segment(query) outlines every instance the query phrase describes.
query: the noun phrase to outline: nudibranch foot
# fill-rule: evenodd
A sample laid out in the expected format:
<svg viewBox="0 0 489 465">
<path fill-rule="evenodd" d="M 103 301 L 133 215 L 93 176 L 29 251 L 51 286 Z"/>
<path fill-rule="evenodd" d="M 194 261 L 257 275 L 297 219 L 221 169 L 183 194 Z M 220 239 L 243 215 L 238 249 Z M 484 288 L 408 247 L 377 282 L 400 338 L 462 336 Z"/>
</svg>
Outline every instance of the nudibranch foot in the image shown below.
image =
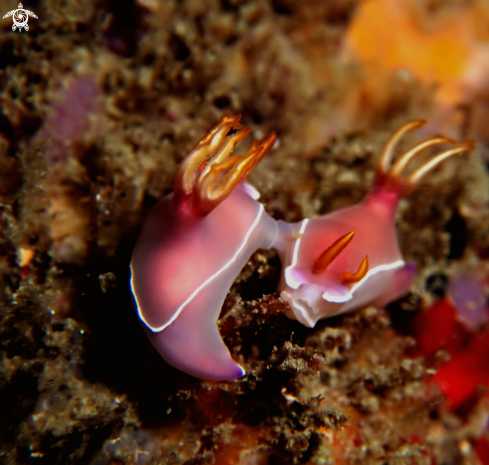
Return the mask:
<svg viewBox="0 0 489 465">
<path fill-rule="evenodd" d="M 217 320 L 228 290 L 252 254 L 259 248 L 270 248 L 274 242 L 278 229 L 277 223 L 264 211 L 264 207 L 256 200 L 259 196 L 256 190 L 241 180 L 272 146 L 275 140 L 274 133 L 253 144 L 243 156 L 231 156 L 237 142 L 246 135 L 246 129 L 234 132 L 243 127 L 238 123 L 239 117 L 224 115 L 214 129 L 198 143 L 179 168 L 175 180 L 175 191 L 157 204 L 145 218 L 131 261 L 131 288 L 137 313 L 155 347 L 170 364 L 194 376 L 210 380 L 226 380 L 242 376 L 244 372 L 233 360 L 218 331 Z"/>
</svg>

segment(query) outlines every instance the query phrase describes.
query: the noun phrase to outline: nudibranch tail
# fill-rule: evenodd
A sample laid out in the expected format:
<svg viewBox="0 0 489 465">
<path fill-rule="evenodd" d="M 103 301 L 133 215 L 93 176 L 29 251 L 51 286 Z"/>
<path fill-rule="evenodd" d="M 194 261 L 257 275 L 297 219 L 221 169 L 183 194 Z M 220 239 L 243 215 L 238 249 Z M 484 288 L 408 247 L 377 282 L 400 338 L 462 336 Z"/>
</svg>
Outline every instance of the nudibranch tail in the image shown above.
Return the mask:
<svg viewBox="0 0 489 465">
<path fill-rule="evenodd" d="M 408 165 L 413 158 L 418 155 L 425 149 L 438 144 L 454 144 L 455 141 L 441 135 L 434 135 L 417 142 L 406 151 L 392 164 L 392 160 L 395 148 L 401 137 L 409 131 L 416 129 L 425 124 L 425 120 L 414 120 L 403 125 L 395 131 L 385 144 L 382 150 L 376 167 L 375 186 L 390 189 L 398 192 L 399 196 L 405 196 L 412 192 L 427 174 L 444 161 L 451 157 L 473 149 L 475 144 L 471 141 L 466 141 L 455 145 L 441 152 L 425 163 L 404 179 L 402 177 L 406 170 Z"/>
<path fill-rule="evenodd" d="M 218 381 L 234 379 L 243 376 L 245 373 L 242 367 L 232 359 L 230 352 L 220 336 L 216 322 L 218 318 L 223 301 L 235 277 L 239 270 L 237 268 L 233 274 L 220 274 L 211 285 L 215 288 L 210 292 L 200 292 L 191 300 L 175 321 L 162 331 L 158 332 L 146 331 L 149 338 L 158 351 L 168 363 L 193 376 L 210 381 Z"/>
<path fill-rule="evenodd" d="M 361 281 L 365 277 L 368 272 L 369 268 L 368 261 L 368 256 L 365 257 L 360 264 L 358 269 L 355 273 L 345 272 L 341 273 L 341 282 L 346 285 L 349 284 L 354 284 Z"/>
<path fill-rule="evenodd" d="M 351 241 L 355 233 L 352 231 L 344 235 L 337 239 L 333 244 L 323 251 L 319 258 L 314 262 L 313 269 L 313 273 L 318 274 L 324 271 L 327 267 L 337 257 L 341 254 L 341 253 Z"/>
<path fill-rule="evenodd" d="M 224 114 L 216 126 L 203 138 L 198 143 L 181 163 L 175 176 L 174 187 L 175 200 L 187 202 L 189 207 L 195 214 L 203 216 L 215 209 L 251 171 L 273 146 L 276 139 L 275 133 L 270 134 L 259 141 L 253 143 L 245 154 L 241 155 L 231 156 L 237 143 L 243 139 L 249 133 L 249 128 L 244 128 L 238 121 L 242 115 L 232 116 L 228 114 Z"/>
</svg>

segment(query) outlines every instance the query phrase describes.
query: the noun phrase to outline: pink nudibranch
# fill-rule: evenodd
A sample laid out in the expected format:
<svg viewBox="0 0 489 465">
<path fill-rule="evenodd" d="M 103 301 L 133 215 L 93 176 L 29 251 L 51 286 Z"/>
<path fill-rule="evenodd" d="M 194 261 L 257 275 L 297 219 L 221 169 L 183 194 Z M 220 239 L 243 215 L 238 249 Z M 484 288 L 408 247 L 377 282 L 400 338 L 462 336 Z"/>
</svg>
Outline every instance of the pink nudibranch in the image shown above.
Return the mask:
<svg viewBox="0 0 489 465">
<path fill-rule="evenodd" d="M 454 142 L 440 135 L 430 136 L 414 144 L 392 164 L 393 155 L 396 144 L 405 133 L 424 124 L 425 120 L 416 120 L 407 123 L 396 130 L 384 145 L 377 163 L 375 185 L 368 195 L 358 204 L 314 219 L 306 219 L 299 223 L 289 225 L 279 220 L 279 236 L 273 247 L 278 250 L 284 269 L 280 284 L 281 296 L 290 306 L 289 316 L 296 319 L 307 326 L 314 327 L 318 320 L 354 310 L 369 304 L 381 307 L 407 293 L 415 277 L 414 264 L 405 264 L 398 245 L 395 229 L 395 215 L 400 199 L 411 192 L 429 172 L 445 160 L 473 148 L 473 143 L 468 141 L 453 145 L 426 162 L 404 179 L 401 178 L 409 162 L 427 147 Z"/>
<path fill-rule="evenodd" d="M 363 201 L 357 205 L 317 218 L 290 224 L 272 219 L 257 200 L 259 196 L 254 188 L 242 181 L 273 145 L 276 138 L 273 133 L 252 145 L 244 155 L 231 157 L 235 144 L 248 133 L 238 122 L 240 117 L 225 114 L 216 126 L 203 138 L 183 161 L 176 173 L 173 193 L 157 204 L 145 219 L 131 260 L 131 287 L 137 312 L 153 345 L 168 363 L 191 375 L 208 380 L 227 380 L 244 376 L 244 370 L 234 361 L 219 334 L 217 323 L 222 304 L 231 285 L 253 252 L 259 248 L 277 248 L 281 259 L 283 270 L 280 284 L 281 296 L 290 306 L 289 316 L 312 328 L 319 319 L 350 311 L 369 304 L 382 306 L 406 293 L 414 278 L 414 267 L 404 263 L 396 238 L 394 220 L 399 199 L 412 191 L 427 173 L 448 158 L 473 148 L 471 141 L 456 144 L 438 154 L 405 178 L 401 178 L 409 161 L 425 148 L 438 144 L 454 142 L 441 136 L 428 137 L 412 146 L 391 166 L 395 145 L 406 132 L 420 126 L 425 122 L 418 120 L 407 123 L 394 132 L 383 148 L 377 165 L 375 186 Z"/>
<path fill-rule="evenodd" d="M 146 217 L 132 256 L 131 267 L 131 287 L 138 314 L 153 345 L 168 363 L 191 375 L 208 380 L 234 379 L 244 375 L 244 371 L 232 358 L 218 331 L 217 320 L 224 300 L 230 287 L 251 255 L 259 248 L 269 248 L 274 242 L 279 227 L 256 200 L 259 195 L 255 188 L 241 181 L 274 144 L 276 135 L 272 134 L 254 143 L 243 156 L 230 156 L 237 142 L 248 133 L 245 129 L 228 136 L 233 130 L 240 129 L 239 118 L 226 114 L 209 134 L 203 138 L 181 164 L 176 176 L 174 192 L 158 203 Z"/>
</svg>

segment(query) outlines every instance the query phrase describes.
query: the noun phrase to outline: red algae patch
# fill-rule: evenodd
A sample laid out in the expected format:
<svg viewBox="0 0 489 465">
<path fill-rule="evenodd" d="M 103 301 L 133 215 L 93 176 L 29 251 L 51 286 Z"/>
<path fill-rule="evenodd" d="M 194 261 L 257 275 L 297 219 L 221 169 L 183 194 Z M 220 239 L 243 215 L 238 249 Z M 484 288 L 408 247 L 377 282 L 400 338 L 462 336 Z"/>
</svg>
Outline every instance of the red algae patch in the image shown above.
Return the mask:
<svg viewBox="0 0 489 465">
<path fill-rule="evenodd" d="M 454 410 L 472 398 L 480 397 L 479 387 L 484 386 L 489 387 L 489 376 L 487 370 L 487 360 L 489 360 L 489 333 L 487 329 L 475 333 L 460 322 L 455 308 L 449 299 L 443 298 L 434 303 L 427 309 L 419 313 L 414 320 L 413 329 L 417 344 L 408 351 L 411 356 L 426 357 L 434 366 L 434 375 L 430 380 L 436 383 L 445 397 L 449 409 Z M 448 359 L 439 356 L 439 351 L 448 355 Z"/>
<path fill-rule="evenodd" d="M 473 339 L 466 348 L 452 357 L 452 359 L 442 366 L 433 377 L 434 381 L 438 383 L 448 402 L 448 406 L 453 409 L 459 406 L 466 401 L 472 396 L 477 394 L 477 388 L 482 385 L 489 389 L 489 373 L 487 368 L 487 364 L 489 359 L 489 331 L 484 331 Z"/>
<path fill-rule="evenodd" d="M 417 314 L 413 324 L 417 341 L 417 345 L 410 350 L 413 355 L 430 356 L 443 347 L 451 354 L 458 353 L 466 344 L 469 336 L 468 332 L 464 327 L 457 319 L 456 311 L 449 299 L 442 298 L 427 309 Z"/>
<path fill-rule="evenodd" d="M 484 436 L 479 438 L 476 444 L 476 453 L 482 465 L 489 465 L 489 441 L 486 436 L 485 438 Z"/>
</svg>

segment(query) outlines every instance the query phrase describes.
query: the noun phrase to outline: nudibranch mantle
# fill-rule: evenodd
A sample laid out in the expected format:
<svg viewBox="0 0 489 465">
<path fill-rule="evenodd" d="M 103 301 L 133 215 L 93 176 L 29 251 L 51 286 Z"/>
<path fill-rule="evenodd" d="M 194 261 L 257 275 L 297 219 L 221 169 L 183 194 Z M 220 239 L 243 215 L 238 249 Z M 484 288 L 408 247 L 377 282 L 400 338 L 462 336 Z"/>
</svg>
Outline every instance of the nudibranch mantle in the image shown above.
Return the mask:
<svg viewBox="0 0 489 465">
<path fill-rule="evenodd" d="M 289 224 L 279 221 L 279 234 L 273 247 L 278 250 L 284 268 L 280 283 L 281 296 L 290 306 L 289 316 L 310 327 L 314 327 L 318 320 L 354 310 L 370 304 L 381 307 L 405 294 L 411 286 L 415 276 L 414 264 L 405 264 L 397 240 L 395 229 L 395 215 L 400 199 L 411 192 L 429 172 L 445 160 L 473 148 L 473 143 L 469 141 L 453 145 L 435 156 L 406 177 L 401 179 L 409 162 L 426 148 L 439 144 L 453 144 L 452 140 L 439 135 L 431 136 L 416 143 L 392 163 L 393 154 L 396 144 L 405 133 L 424 124 L 424 120 L 414 120 L 396 130 L 383 147 L 377 164 L 375 185 L 363 201 L 356 205 L 313 219 L 306 219 L 299 223 Z"/>
<path fill-rule="evenodd" d="M 280 239 L 275 245 L 280 255 L 282 263 L 291 263 L 285 268 L 280 285 L 281 296 L 290 306 L 294 317 L 306 326 L 313 327 L 319 319 L 347 312 L 371 303 L 382 297 L 386 300 L 394 300 L 398 293 L 392 290 L 400 288 L 404 290 L 410 287 L 411 278 L 414 274 L 411 266 L 406 266 L 399 249 L 393 225 L 395 209 L 374 208 L 374 203 L 387 201 L 380 198 L 385 192 L 374 192 L 360 204 L 314 219 L 306 219 L 299 223 L 289 224 L 279 221 Z M 335 258 L 323 273 L 317 274 L 312 271 L 311 258 L 315 258 L 337 239 L 351 231 L 356 232 L 346 251 Z M 356 270 L 368 252 L 368 271 L 357 283 L 345 284 L 341 282 L 341 274 L 346 270 Z"/>
<path fill-rule="evenodd" d="M 266 213 L 262 205 L 249 195 L 253 188 L 249 184 L 243 183 L 235 189 L 226 200 L 207 216 L 196 216 L 172 206 L 173 193 L 171 194 L 153 208 L 146 218 L 132 260 L 131 269 L 144 267 L 151 276 L 158 276 L 158 286 L 154 289 L 151 280 L 142 279 L 142 275 L 132 273 L 131 284 L 138 314 L 143 323 L 153 332 L 161 331 L 170 325 L 201 291 L 202 292 L 224 273 L 238 274 L 256 248 L 269 248 L 274 241 L 278 229 L 275 223 Z M 251 254 L 248 250 L 256 245 Z"/>
</svg>

